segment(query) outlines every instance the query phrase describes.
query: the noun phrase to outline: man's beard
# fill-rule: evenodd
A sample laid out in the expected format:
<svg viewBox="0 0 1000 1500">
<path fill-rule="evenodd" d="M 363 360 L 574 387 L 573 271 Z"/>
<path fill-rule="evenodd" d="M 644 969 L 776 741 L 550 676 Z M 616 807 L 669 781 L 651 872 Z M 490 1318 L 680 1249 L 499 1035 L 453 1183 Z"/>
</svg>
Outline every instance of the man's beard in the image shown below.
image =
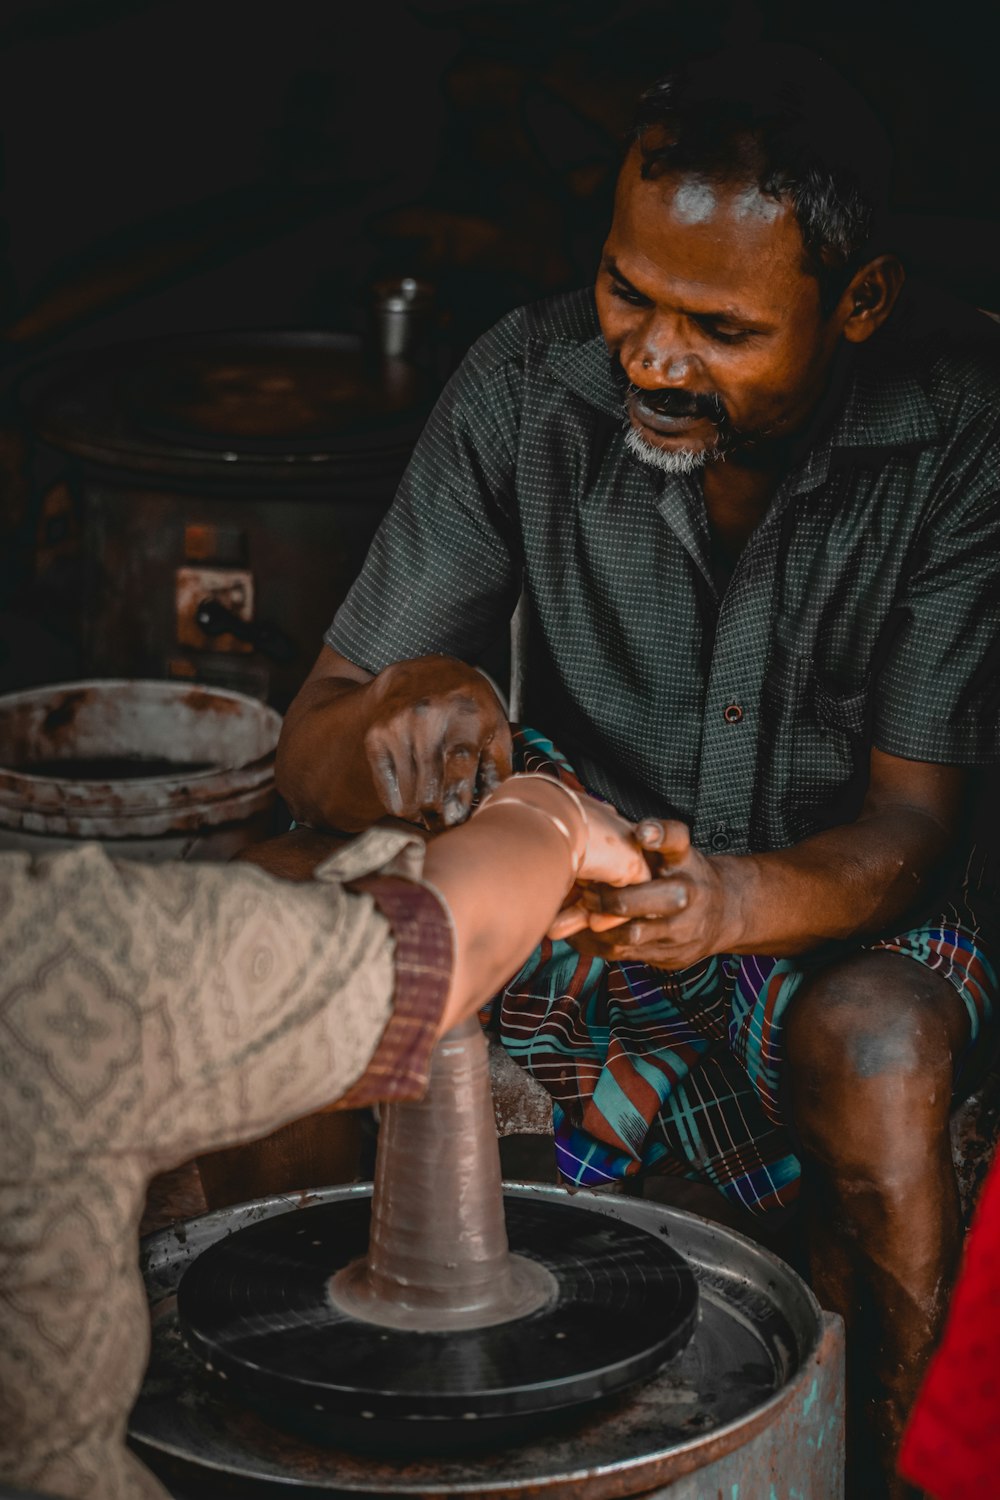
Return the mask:
<svg viewBox="0 0 1000 1500">
<path fill-rule="evenodd" d="M 701 469 L 709 462 L 724 460 L 735 436 L 724 407 L 718 397 L 695 394 L 676 389 L 648 392 L 630 384 L 625 403 L 626 434 L 625 443 L 626 449 L 644 463 L 664 473 L 675 475 L 687 475 Z M 710 422 L 716 429 L 715 441 L 698 448 L 662 449 L 648 440 L 633 423 L 631 417 L 632 402 L 640 397 L 644 404 L 666 416 L 679 417 L 698 416 Z"/>
<path fill-rule="evenodd" d="M 625 436 L 626 449 L 644 463 L 664 473 L 675 475 L 686 475 L 698 471 L 711 461 L 724 460 L 726 451 L 717 443 L 697 449 L 676 449 L 668 451 L 655 446 L 643 437 L 631 421 L 627 421 Z"/>
</svg>

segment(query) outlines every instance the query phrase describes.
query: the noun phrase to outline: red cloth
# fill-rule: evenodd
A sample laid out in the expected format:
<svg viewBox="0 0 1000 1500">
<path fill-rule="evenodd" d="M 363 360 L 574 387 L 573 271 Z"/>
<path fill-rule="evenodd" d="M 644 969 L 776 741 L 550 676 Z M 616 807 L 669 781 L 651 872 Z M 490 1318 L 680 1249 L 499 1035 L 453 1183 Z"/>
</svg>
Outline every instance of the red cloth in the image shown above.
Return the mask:
<svg viewBox="0 0 1000 1500">
<path fill-rule="evenodd" d="M 963 1267 L 954 1293 L 942 1343 L 931 1362 L 904 1438 L 899 1465 L 903 1477 L 923 1487 L 936 1500 L 983 1500 L 1000 1495 L 1000 1157 L 991 1166 L 967 1242 Z"/>
</svg>

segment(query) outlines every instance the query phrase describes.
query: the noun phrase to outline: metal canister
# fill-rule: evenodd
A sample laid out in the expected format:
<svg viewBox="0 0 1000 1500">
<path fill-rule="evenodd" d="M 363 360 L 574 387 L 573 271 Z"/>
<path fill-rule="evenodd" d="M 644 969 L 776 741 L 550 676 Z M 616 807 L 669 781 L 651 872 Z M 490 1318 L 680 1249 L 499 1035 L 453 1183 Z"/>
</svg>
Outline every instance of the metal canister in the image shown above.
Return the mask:
<svg viewBox="0 0 1000 1500">
<path fill-rule="evenodd" d="M 372 319 L 376 346 L 384 359 L 405 361 L 419 364 L 426 360 L 434 316 L 434 291 L 430 283 L 411 277 L 402 277 L 381 281 L 375 285 L 372 304 Z"/>
</svg>

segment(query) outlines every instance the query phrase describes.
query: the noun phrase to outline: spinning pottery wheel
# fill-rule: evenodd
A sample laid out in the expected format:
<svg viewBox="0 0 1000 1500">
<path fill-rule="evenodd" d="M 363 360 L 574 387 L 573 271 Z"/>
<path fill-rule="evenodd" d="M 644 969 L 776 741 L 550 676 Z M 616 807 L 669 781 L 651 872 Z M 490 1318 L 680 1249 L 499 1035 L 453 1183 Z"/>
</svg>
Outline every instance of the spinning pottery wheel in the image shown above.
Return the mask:
<svg viewBox="0 0 1000 1500">
<path fill-rule="evenodd" d="M 802 1500 L 832 1500 L 843 1491 L 843 1340 L 839 1321 L 823 1316 L 804 1282 L 777 1258 L 723 1227 L 657 1204 L 539 1185 L 501 1188 L 482 1037 L 472 1023 L 439 1047 L 426 1100 L 384 1110 L 376 1182 L 223 1208 L 150 1237 L 142 1255 L 153 1331 L 150 1367 L 129 1425 L 130 1442 L 178 1500 L 385 1496 L 464 1496 L 495 1500 L 603 1500 L 643 1494 L 690 1500 L 721 1493 L 800 1495 Z"/>
<path fill-rule="evenodd" d="M 317 1440 L 412 1451 L 494 1440 L 556 1414 L 606 1398 L 657 1372 L 692 1337 L 699 1296 L 691 1268 L 659 1236 L 567 1203 L 513 1201 L 504 1209 L 484 1038 L 474 1018 L 446 1036 L 435 1054 L 428 1094 L 418 1103 L 385 1108 L 373 1199 L 343 1200 L 242 1229 L 204 1253 L 182 1278 L 177 1315 L 186 1341 L 208 1372 L 280 1425 Z"/>
</svg>

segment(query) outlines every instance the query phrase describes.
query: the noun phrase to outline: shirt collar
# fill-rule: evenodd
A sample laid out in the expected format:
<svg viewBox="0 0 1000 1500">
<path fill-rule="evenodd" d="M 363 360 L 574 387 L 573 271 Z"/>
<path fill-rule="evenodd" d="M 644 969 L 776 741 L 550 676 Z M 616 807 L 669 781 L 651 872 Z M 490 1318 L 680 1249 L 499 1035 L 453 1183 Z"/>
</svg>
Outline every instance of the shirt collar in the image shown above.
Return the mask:
<svg viewBox="0 0 1000 1500">
<path fill-rule="evenodd" d="M 590 287 L 535 305 L 533 323 L 534 338 L 546 371 L 601 413 L 624 422 L 623 405 L 627 384 L 624 374 L 610 355 L 599 326 L 593 288 Z"/>
<path fill-rule="evenodd" d="M 912 370 L 912 362 L 904 364 L 905 357 L 895 341 L 886 333 L 887 347 L 883 350 L 877 345 L 861 353 L 855 364 L 853 379 L 833 434 L 834 447 L 895 447 L 921 445 L 941 441 L 941 430 L 933 406 Z"/>
<path fill-rule="evenodd" d="M 545 364 L 548 371 L 562 383 L 602 413 L 613 417 L 624 423 L 625 417 L 623 406 L 627 384 L 624 375 L 617 371 L 602 334 L 599 332 L 585 341 L 570 342 L 561 340 L 552 342 L 546 352 Z"/>
<path fill-rule="evenodd" d="M 942 434 L 936 413 L 921 383 L 897 357 L 883 358 L 880 350 L 863 351 L 855 358 L 842 403 L 824 430 L 817 434 L 793 476 L 791 488 L 800 493 L 814 489 L 825 480 L 832 468 L 862 467 L 893 450 L 920 447 L 941 442 Z"/>
</svg>

